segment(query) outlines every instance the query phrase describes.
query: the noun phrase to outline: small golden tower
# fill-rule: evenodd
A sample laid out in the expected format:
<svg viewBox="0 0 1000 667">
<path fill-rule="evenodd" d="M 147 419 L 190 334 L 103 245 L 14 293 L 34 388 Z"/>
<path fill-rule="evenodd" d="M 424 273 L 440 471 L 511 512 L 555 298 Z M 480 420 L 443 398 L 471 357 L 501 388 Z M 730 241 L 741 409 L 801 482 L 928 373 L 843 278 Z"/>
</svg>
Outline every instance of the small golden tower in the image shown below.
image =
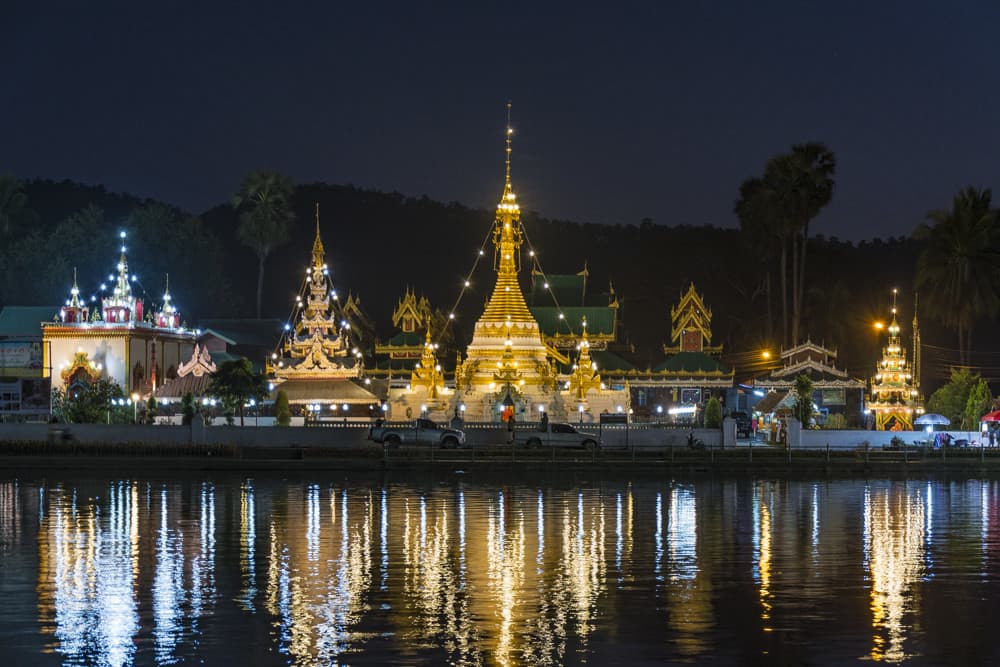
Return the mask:
<svg viewBox="0 0 1000 667">
<path fill-rule="evenodd" d="M 914 383 L 914 378 L 908 363 L 905 350 L 901 341 L 900 328 L 897 318 L 897 300 L 898 290 L 894 288 L 892 292 L 893 298 L 891 311 L 892 319 L 887 329 L 888 335 L 887 345 L 883 349 L 882 359 L 878 363 L 875 376 L 871 380 L 871 396 L 867 407 L 874 416 L 876 430 L 912 430 L 914 417 L 923 412 L 920 401 L 919 392 Z"/>
</svg>

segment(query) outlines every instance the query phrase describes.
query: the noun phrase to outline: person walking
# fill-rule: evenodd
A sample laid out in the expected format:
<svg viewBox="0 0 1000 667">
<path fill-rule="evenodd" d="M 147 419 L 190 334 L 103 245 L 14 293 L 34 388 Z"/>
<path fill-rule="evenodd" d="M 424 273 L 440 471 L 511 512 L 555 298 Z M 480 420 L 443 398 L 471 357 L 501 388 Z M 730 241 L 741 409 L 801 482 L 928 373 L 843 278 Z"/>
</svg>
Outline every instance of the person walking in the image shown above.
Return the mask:
<svg viewBox="0 0 1000 667">
<path fill-rule="evenodd" d="M 507 444 L 513 445 L 514 441 L 515 425 L 515 419 L 513 410 L 508 417 L 507 422 Z"/>
</svg>

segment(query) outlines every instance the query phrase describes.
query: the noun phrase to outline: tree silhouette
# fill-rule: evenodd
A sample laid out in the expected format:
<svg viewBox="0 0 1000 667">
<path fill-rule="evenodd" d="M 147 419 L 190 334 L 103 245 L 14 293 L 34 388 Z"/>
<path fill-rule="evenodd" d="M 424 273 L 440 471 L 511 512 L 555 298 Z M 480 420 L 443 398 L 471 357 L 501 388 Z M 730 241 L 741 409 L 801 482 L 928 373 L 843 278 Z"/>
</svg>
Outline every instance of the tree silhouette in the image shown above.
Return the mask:
<svg viewBox="0 0 1000 667">
<path fill-rule="evenodd" d="M 275 171 L 260 170 L 249 173 L 244 180 L 239 191 L 232 199 L 232 206 L 239 211 L 240 222 L 237 232 L 241 241 L 252 249 L 258 258 L 258 274 L 256 300 L 256 318 L 261 318 L 261 304 L 264 281 L 264 266 L 267 258 L 275 247 L 284 244 L 289 238 L 294 218 L 291 201 L 294 187 L 289 178 Z"/>
<path fill-rule="evenodd" d="M 1000 232 L 997 228 L 997 212 L 991 208 L 991 190 L 968 187 L 954 196 L 951 211 L 933 211 L 927 215 L 929 223 L 921 224 L 914 233 L 915 237 L 926 241 L 926 246 L 918 258 L 916 272 L 916 284 L 925 307 L 947 327 L 957 332 L 961 365 L 968 365 L 974 323 L 984 317 L 995 317 L 1000 307 Z"/>
</svg>

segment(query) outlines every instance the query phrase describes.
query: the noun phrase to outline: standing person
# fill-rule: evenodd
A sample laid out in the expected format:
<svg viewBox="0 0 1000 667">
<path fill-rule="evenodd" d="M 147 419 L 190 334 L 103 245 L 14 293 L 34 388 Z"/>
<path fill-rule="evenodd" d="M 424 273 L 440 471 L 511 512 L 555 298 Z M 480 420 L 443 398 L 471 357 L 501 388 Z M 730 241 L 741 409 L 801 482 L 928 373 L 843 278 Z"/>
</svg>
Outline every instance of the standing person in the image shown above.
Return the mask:
<svg viewBox="0 0 1000 667">
<path fill-rule="evenodd" d="M 754 415 L 751 420 L 751 439 L 754 440 L 756 439 L 756 432 L 758 428 L 758 418 Z"/>
<path fill-rule="evenodd" d="M 508 417 L 507 422 L 507 444 L 513 445 L 514 441 L 515 423 L 515 418 L 512 410 Z"/>
<path fill-rule="evenodd" d="M 547 432 L 549 423 L 548 413 L 543 411 L 539 424 L 539 430 L 543 432 Z"/>
</svg>

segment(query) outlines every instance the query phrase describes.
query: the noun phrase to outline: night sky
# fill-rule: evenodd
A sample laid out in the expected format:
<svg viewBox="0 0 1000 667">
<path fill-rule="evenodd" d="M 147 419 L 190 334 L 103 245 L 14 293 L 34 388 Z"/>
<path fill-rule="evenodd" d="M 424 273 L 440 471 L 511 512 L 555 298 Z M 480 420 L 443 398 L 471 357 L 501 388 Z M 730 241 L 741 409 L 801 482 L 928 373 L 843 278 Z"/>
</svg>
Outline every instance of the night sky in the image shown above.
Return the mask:
<svg viewBox="0 0 1000 667">
<path fill-rule="evenodd" d="M 822 140 L 838 155 L 838 191 L 813 230 L 850 239 L 909 234 L 930 208 L 946 208 L 958 187 L 1000 185 L 999 3 L 992 1 L 805 2 L 567 3 L 458 4 L 345 2 L 14 2 L 0 22 L 1 122 L 0 169 L 23 177 L 69 178 L 174 203 L 196 213 L 229 199 L 247 170 L 264 167 L 281 169 L 298 182 L 343 183 L 491 208 L 502 188 L 504 106 L 511 99 L 515 129 L 514 180 L 523 207 L 550 217 L 592 222 L 737 225 L 731 209 L 741 180 L 761 172 L 766 159 L 799 141 Z"/>
</svg>

